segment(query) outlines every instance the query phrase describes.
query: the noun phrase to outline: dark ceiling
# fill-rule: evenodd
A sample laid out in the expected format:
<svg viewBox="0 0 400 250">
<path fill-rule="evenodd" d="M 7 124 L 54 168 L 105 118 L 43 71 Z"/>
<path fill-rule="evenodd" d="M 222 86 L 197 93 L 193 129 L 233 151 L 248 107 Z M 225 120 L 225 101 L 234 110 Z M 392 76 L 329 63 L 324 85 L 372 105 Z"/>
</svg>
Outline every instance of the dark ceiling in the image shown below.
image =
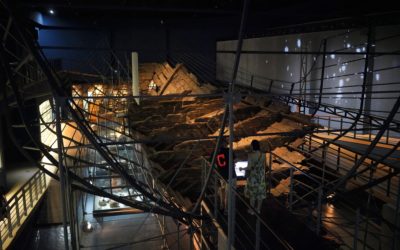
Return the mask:
<svg viewBox="0 0 400 250">
<path fill-rule="evenodd" d="M 95 15 L 106 12 L 111 14 L 132 13 L 143 13 L 147 15 L 157 13 L 173 16 L 181 13 L 203 15 L 234 15 L 239 13 L 244 2 L 240 0 L 198 0 L 194 1 L 184 0 L 116 0 L 112 1 L 108 0 L 61 0 L 57 1 L 53 0 L 13 0 L 18 6 L 30 9 L 42 10 L 50 8 L 61 10 L 65 13 L 73 12 L 77 13 L 86 14 L 91 13 Z M 291 0 L 277 0 L 273 1 L 261 0 L 250 0 L 251 11 L 254 13 L 273 14 L 272 15 L 278 14 L 283 18 L 289 18 L 294 11 L 298 15 L 317 15 L 330 17 L 334 16 L 338 17 L 392 11 L 400 8 L 389 2 L 381 1 L 375 3 L 356 1 L 335 1 L 299 0 L 295 1 Z"/>
<path fill-rule="evenodd" d="M 238 25 L 243 2 L 242 0 L 199 0 L 193 1 L 183 0 L 68 0 L 13 0 L 9 3 L 15 4 L 18 9 L 28 11 L 38 11 L 48 14 L 49 10 L 53 9 L 58 17 L 73 20 L 83 20 L 90 24 L 115 26 L 124 24 L 124 20 L 131 20 L 136 18 L 174 21 L 188 25 L 193 22 L 202 22 L 206 17 L 208 21 L 215 20 L 215 25 L 227 26 L 232 25 Z M 249 34 L 270 29 L 285 27 L 293 25 L 318 23 L 327 21 L 332 22 L 339 28 L 366 25 L 370 22 L 387 23 L 400 23 L 400 6 L 384 1 L 375 2 L 347 1 L 299 0 L 295 1 L 289 0 L 277 0 L 273 1 L 261 0 L 250 0 L 248 26 Z M 324 27 L 320 29 L 331 29 L 336 27 Z M 304 32 L 304 30 L 295 31 L 290 32 Z"/>
</svg>

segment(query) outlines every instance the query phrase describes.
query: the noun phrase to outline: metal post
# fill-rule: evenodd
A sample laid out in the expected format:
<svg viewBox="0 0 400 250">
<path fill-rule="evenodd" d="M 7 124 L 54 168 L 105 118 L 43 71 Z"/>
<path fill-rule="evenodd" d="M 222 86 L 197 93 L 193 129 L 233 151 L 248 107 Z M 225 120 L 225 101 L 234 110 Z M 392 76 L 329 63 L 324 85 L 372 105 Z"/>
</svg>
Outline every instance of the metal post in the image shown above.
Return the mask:
<svg viewBox="0 0 400 250">
<path fill-rule="evenodd" d="M 36 181 L 36 175 L 32 180 L 34 183 L 33 188 L 34 186 L 34 191 L 36 199 L 37 201 L 39 198 L 38 189 Z"/>
<path fill-rule="evenodd" d="M 47 175 L 43 173 L 42 177 L 43 175 L 43 179 L 44 185 L 43 185 L 45 189 L 47 187 L 46 176 Z"/>
<path fill-rule="evenodd" d="M 253 91 L 253 83 L 254 75 L 251 75 L 251 79 L 250 83 L 251 91 Z"/>
<path fill-rule="evenodd" d="M 321 186 L 324 186 L 325 179 L 326 163 L 327 147 L 329 146 L 324 146 L 323 149 L 322 156 L 323 160 L 322 165 L 322 177 Z"/>
<path fill-rule="evenodd" d="M 24 208 L 24 213 L 25 217 L 27 215 L 27 211 L 26 198 L 26 194 L 25 187 L 23 187 L 22 190 L 23 206 Z"/>
<path fill-rule="evenodd" d="M 389 144 L 389 137 L 390 129 L 387 129 L 386 138 L 386 144 Z"/>
<path fill-rule="evenodd" d="M 363 133 L 365 134 L 367 129 L 369 129 L 369 134 L 371 129 L 366 126 L 371 125 L 371 119 L 370 117 L 372 105 L 373 86 L 374 70 L 374 66 L 375 56 L 371 56 L 367 55 L 365 56 L 368 57 L 368 60 L 366 59 L 367 70 L 364 75 L 365 79 L 365 89 L 364 106 L 362 107 L 365 115 L 363 117 L 364 124 L 363 125 Z M 368 28 L 367 41 L 368 52 L 373 54 L 375 51 L 376 47 L 371 45 L 375 43 L 375 28 L 371 26 Z"/>
<path fill-rule="evenodd" d="M 192 223 L 190 223 L 189 230 L 189 250 L 193 250 L 194 248 L 194 239 L 193 234 Z"/>
<path fill-rule="evenodd" d="M 15 195 L 15 198 L 14 202 L 16 210 L 15 211 L 16 213 L 17 225 L 20 226 L 20 216 L 18 202 L 18 195 Z"/>
<path fill-rule="evenodd" d="M 344 130 L 343 129 L 343 117 L 341 117 L 340 120 L 340 131 Z"/>
<path fill-rule="evenodd" d="M 294 87 L 294 84 L 296 83 L 292 83 L 291 86 L 290 93 L 289 91 L 289 96 L 292 96 L 293 91 Z M 288 97 L 287 104 L 289 104 L 289 100 L 290 100 Z"/>
<path fill-rule="evenodd" d="M 165 221 L 165 215 L 163 215 L 162 218 L 161 222 L 162 226 L 162 234 L 166 235 L 164 234 L 166 234 Z M 167 239 L 166 241 L 166 236 L 164 236 L 163 239 L 163 249 L 167 249 L 168 248 Z"/>
<path fill-rule="evenodd" d="M 357 124 L 356 124 L 353 131 L 353 137 L 356 138 L 357 134 Z"/>
<path fill-rule="evenodd" d="M 396 203 L 395 222 L 394 220 L 395 229 L 393 233 L 392 242 L 392 250 L 397 249 L 400 247 L 398 244 L 399 234 L 399 229 L 398 231 L 399 222 L 398 224 L 399 218 L 399 216 L 398 216 L 400 208 L 400 183 L 398 183 L 397 201 Z"/>
<path fill-rule="evenodd" d="M 289 200 L 289 211 L 292 211 L 293 195 L 293 181 L 294 183 L 293 176 L 293 169 L 291 166 L 290 171 L 290 185 Z"/>
<path fill-rule="evenodd" d="M 40 170 L 38 177 L 37 182 L 38 180 L 40 191 L 40 195 L 43 191 L 42 179 L 41 176 L 42 172 Z"/>
<path fill-rule="evenodd" d="M 320 233 L 321 226 L 322 212 L 322 192 L 323 190 L 322 185 L 321 185 L 318 190 L 318 197 L 317 214 L 318 212 L 317 217 L 316 234 L 319 235 Z"/>
<path fill-rule="evenodd" d="M 369 127 L 369 141 L 373 140 L 372 139 L 372 123 L 370 120 Z"/>
<path fill-rule="evenodd" d="M 331 116 L 328 116 L 328 135 L 330 135 L 331 123 Z"/>
<path fill-rule="evenodd" d="M 69 210 L 70 234 L 71 232 L 71 246 L 73 250 L 77 249 L 78 244 L 76 238 L 77 233 L 76 224 L 75 211 L 75 195 L 68 180 L 69 180 L 68 173 L 67 174 L 67 189 L 68 189 L 67 193 L 67 197 L 68 201 L 67 202 Z"/>
<path fill-rule="evenodd" d="M 180 250 L 180 224 L 178 220 L 177 225 L 177 246 L 178 250 Z"/>
<path fill-rule="evenodd" d="M 214 181 L 214 218 L 216 219 L 218 215 L 218 182 L 217 175 L 215 174 L 213 175 Z M 213 171 L 212 167 L 210 170 L 211 171 Z M 227 191 L 226 189 L 225 192 Z"/>
<path fill-rule="evenodd" d="M 388 196 L 389 198 L 391 189 L 391 184 L 392 178 L 389 178 L 387 181 L 387 185 L 386 196 Z M 389 175 L 393 173 L 394 169 L 390 167 L 389 168 Z"/>
<path fill-rule="evenodd" d="M 358 240 L 359 229 L 360 215 L 360 210 L 359 207 L 356 211 L 356 216 L 354 232 L 353 245 L 353 249 L 357 250 Z"/>
<path fill-rule="evenodd" d="M 323 48 L 322 61 L 320 82 L 320 86 L 318 100 L 318 104 L 314 111 L 312 115 L 313 117 L 318 111 L 318 110 L 320 107 L 322 99 L 322 95 L 324 83 L 325 71 L 326 54 L 327 44 L 327 39 L 324 39 L 323 42 Z M 318 118 L 318 125 L 319 123 L 319 116 Z"/>
<path fill-rule="evenodd" d="M 271 182 L 272 174 L 272 149 L 269 154 L 269 162 L 268 177 L 268 194 L 272 193 L 271 192 L 272 180 Z"/>
<path fill-rule="evenodd" d="M 255 250 L 259 250 L 260 248 L 260 219 L 257 215 L 256 224 L 256 241 Z"/>
<path fill-rule="evenodd" d="M 67 217 L 67 211 L 66 196 L 65 198 L 66 191 L 65 168 L 63 164 L 63 142 L 61 124 L 61 108 L 60 103 L 61 99 L 57 98 L 55 102 L 56 104 L 55 110 L 56 120 L 56 132 L 57 136 L 58 154 L 58 164 L 60 176 L 60 186 L 62 206 L 63 221 L 64 233 L 64 239 L 65 249 L 68 250 L 69 248 L 68 232 Z"/>
<path fill-rule="evenodd" d="M 372 187 L 369 191 L 367 202 L 366 211 L 366 216 L 364 233 L 363 244 L 363 249 L 366 249 L 368 244 L 367 243 L 368 232 L 369 224 L 369 212 L 372 196 L 372 191 L 373 193 Z M 374 172 L 373 168 L 370 168 L 369 177 L 369 183 L 371 183 L 373 178 L 373 172 Z M 373 162 L 372 164 L 371 162 L 371 166 L 374 166 Z"/>
<path fill-rule="evenodd" d="M 233 143 L 234 139 L 233 128 L 234 130 L 233 113 L 234 109 L 233 108 L 233 95 L 232 90 L 229 97 L 229 145 L 230 143 L 229 150 L 229 178 L 228 182 L 229 186 L 228 193 L 228 240 L 227 249 L 229 250 L 232 248 L 234 240 L 235 214 L 235 206 L 233 198 L 233 172 L 234 168 L 233 155 Z"/>
<path fill-rule="evenodd" d="M 268 93 L 271 93 L 272 86 L 273 84 L 273 80 L 271 80 L 270 83 L 268 91 Z"/>
<path fill-rule="evenodd" d="M 365 227 L 364 231 L 363 244 L 363 249 L 366 249 L 368 244 L 367 243 L 368 236 L 369 220 L 369 212 L 371 199 L 372 195 L 370 190 L 367 201 L 366 214 Z M 370 180 L 371 182 L 371 178 L 370 176 Z"/>
<path fill-rule="evenodd" d="M 355 157 L 354 162 L 356 163 L 358 160 L 358 154 L 355 154 Z M 354 176 L 354 180 L 355 180 L 357 176 L 355 174 Z"/>
<path fill-rule="evenodd" d="M 8 234 L 10 238 L 13 237 L 12 231 L 13 233 L 13 227 L 11 217 L 10 215 L 11 211 L 11 207 L 8 207 L 7 211 L 6 212 L 7 219 L 8 223 L 8 230 L 9 230 Z"/>
<path fill-rule="evenodd" d="M 338 154 L 337 155 L 337 160 L 336 169 L 338 172 L 339 169 L 341 157 L 341 148 L 342 147 L 338 146 L 338 151 L 337 149 Z"/>
<path fill-rule="evenodd" d="M 203 248 L 203 226 L 204 228 L 203 220 L 200 220 L 200 225 L 199 240 L 200 250 L 204 249 Z M 203 206 L 201 206 L 200 209 L 200 215 L 203 216 Z"/>
<path fill-rule="evenodd" d="M 30 184 L 28 184 L 29 188 L 30 202 L 30 206 L 33 207 L 33 197 L 32 188 L 31 181 L 27 182 Z"/>
<path fill-rule="evenodd" d="M 229 89 L 228 109 L 229 111 L 229 147 L 229 182 L 228 205 L 228 240 L 227 249 L 229 250 L 233 247 L 234 243 L 234 239 L 235 231 L 234 233 L 235 225 L 235 209 L 236 209 L 234 201 L 233 184 L 233 173 L 234 169 L 233 154 L 234 127 L 233 117 L 234 115 L 233 102 L 235 90 L 234 86 L 235 86 L 236 79 L 239 66 L 244 34 L 244 31 L 248 12 L 249 0 L 244 0 L 242 13 L 240 27 L 238 36 L 238 40 L 234 65 L 233 69 L 233 73 L 230 84 Z"/>
</svg>

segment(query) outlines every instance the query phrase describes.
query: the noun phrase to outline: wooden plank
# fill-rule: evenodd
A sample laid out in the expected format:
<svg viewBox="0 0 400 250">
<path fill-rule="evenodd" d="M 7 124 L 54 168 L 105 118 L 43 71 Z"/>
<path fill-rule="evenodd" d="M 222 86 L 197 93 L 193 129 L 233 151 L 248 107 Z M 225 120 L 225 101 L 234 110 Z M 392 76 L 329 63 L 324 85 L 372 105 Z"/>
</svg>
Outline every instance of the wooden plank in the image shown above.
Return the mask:
<svg viewBox="0 0 400 250">
<path fill-rule="evenodd" d="M 164 85 L 163 85 L 159 95 L 163 95 L 163 94 L 170 84 L 174 78 L 175 75 L 178 71 L 183 65 L 184 64 L 178 64 L 175 68 L 173 72 L 169 78 Z"/>
</svg>

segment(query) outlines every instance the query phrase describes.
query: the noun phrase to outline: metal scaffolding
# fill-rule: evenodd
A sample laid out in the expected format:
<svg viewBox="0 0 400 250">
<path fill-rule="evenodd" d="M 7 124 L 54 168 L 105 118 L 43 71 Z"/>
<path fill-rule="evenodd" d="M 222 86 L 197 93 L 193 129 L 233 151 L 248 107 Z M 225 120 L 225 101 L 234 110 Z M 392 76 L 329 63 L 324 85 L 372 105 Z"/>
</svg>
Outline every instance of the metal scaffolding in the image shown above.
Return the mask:
<svg viewBox="0 0 400 250">
<path fill-rule="evenodd" d="M 319 51 L 310 51 L 305 47 L 298 51 L 260 51 L 242 50 L 249 1 L 245 0 L 243 8 L 236 50 L 216 50 L 217 54 L 235 54 L 230 80 L 227 85 L 220 85 L 221 92 L 210 94 L 161 95 L 155 96 L 133 96 L 126 85 L 129 81 L 129 68 L 111 51 L 114 64 L 106 60 L 108 69 L 93 79 L 86 74 L 78 74 L 83 84 L 74 82 L 73 78 L 64 77 L 53 69 L 32 33 L 32 29 L 17 12 L 0 2 L 2 12 L 7 13 L 7 21 L 0 24 L 0 32 L 3 42 L 0 47 L 1 73 L 6 78 L 2 83 L 2 102 L 6 115 L 6 123 L 9 135 L 20 152 L 41 171 L 9 203 L 11 214 L 1 223 L 0 250 L 5 241 L 13 237 L 13 232 L 21 223 L 21 219 L 41 196 L 47 184 L 45 174 L 61 183 L 63 222 L 66 248 L 79 249 L 80 224 L 78 213 L 80 206 L 78 200 L 84 202 L 85 194 L 90 194 L 102 201 L 108 199 L 123 205 L 127 209 L 134 209 L 156 215 L 163 234 L 145 239 L 163 238 L 163 248 L 168 249 L 167 236 L 177 234 L 178 250 L 183 231 L 189 235 L 191 248 L 211 249 L 219 230 L 225 232 L 227 249 L 293 249 L 291 243 L 269 224 L 262 214 L 249 205 L 241 192 L 233 185 L 233 141 L 242 137 L 274 135 L 304 137 L 304 141 L 297 147 L 287 147 L 304 155 L 311 171 L 304 170 L 271 150 L 267 153 L 269 167 L 278 162 L 287 164 L 288 172 L 268 173 L 270 186 L 287 178 L 289 190 L 284 199 L 272 198 L 284 209 L 306 221 L 316 235 L 320 236 L 322 231 L 329 231 L 329 223 L 334 223 L 327 213 L 331 200 L 341 200 L 341 204 L 354 214 L 354 218 L 341 218 L 348 224 L 353 224 L 352 247 L 369 247 L 368 234 L 376 235 L 380 227 L 387 226 L 392 229 L 392 235 L 383 236 L 390 238 L 392 250 L 397 248 L 399 200 L 399 163 L 392 159 L 399 150 L 400 120 L 395 119 L 400 107 L 400 89 L 389 91 L 372 89 L 371 74 L 376 71 L 393 70 L 400 66 L 373 69 L 371 61 L 382 56 L 399 56 L 399 51 L 381 52 L 372 47 L 379 40 L 374 37 L 374 28 L 369 26 L 365 52 L 329 51 L 328 47 L 331 37 L 322 38 Z M 215 98 L 225 99 L 218 136 L 209 136 L 205 138 L 176 138 L 175 141 L 212 139 L 216 142 L 211 159 L 202 159 L 201 190 L 192 208 L 188 210 L 175 199 L 177 191 L 170 188 L 189 157 L 182 162 L 168 183 L 162 183 L 152 172 L 143 145 L 162 141 L 138 138 L 130 127 L 127 117 L 119 114 L 120 110 L 128 110 L 135 98 L 143 100 L 173 100 L 191 97 L 200 99 Z M 299 113 L 310 116 L 315 124 L 327 124 L 307 131 L 234 135 L 234 103 L 246 96 L 270 98 L 277 102 L 296 106 Z M 326 81 L 333 78 L 326 76 L 325 71 L 333 65 L 327 65 L 326 58 L 330 55 L 366 56 L 351 60 L 364 62 L 363 72 L 353 72 L 348 75 L 363 75 L 362 84 L 352 85 L 360 91 L 340 92 L 344 99 L 360 99 L 359 107 L 346 107 L 331 104 L 325 101 L 338 94 L 329 90 L 338 86 L 325 86 Z M 300 81 L 292 82 L 268 78 L 240 70 L 241 54 L 301 55 Z M 223 137 L 229 137 L 229 197 L 227 218 L 218 210 L 217 187 L 224 180 L 214 168 L 216 155 Z M 376 193 L 385 193 L 386 199 L 396 203 L 396 217 L 394 222 L 384 218 L 371 208 L 371 204 L 377 197 Z M 175 57 L 169 54 L 169 59 L 178 62 L 184 59 L 192 62 L 192 68 L 209 78 L 212 72 L 204 72 L 205 59 L 198 55 L 184 52 Z M 371 112 L 366 106 L 372 108 L 370 101 L 374 95 L 392 93 L 393 107 L 388 111 Z M 27 112 L 30 99 L 39 102 L 48 101 L 47 107 L 36 122 L 28 119 Z M 346 198 L 351 194 L 366 190 L 368 195 L 367 205 L 354 208 Z M 168 233 L 165 229 L 165 217 L 173 218 L 177 226 L 176 232 Z M 319 68 L 315 59 L 308 70 L 308 55 L 317 56 L 322 60 Z M 365 143 L 361 150 L 345 142 L 350 139 Z M 27 151 L 40 151 L 44 157 L 39 161 L 35 160 Z M 359 186 L 349 189 L 344 188 L 346 184 L 356 178 L 360 182 Z M 245 212 L 248 208 L 255 213 L 256 221 L 248 221 Z M 20 143 L 17 133 L 24 133 L 29 138 L 29 142 Z M 311 80 L 310 72 L 320 70 L 321 77 Z M 18 113 L 19 123 L 14 122 L 10 112 Z M 48 135 L 49 144 L 35 134 Z M 372 224 L 371 219 L 380 219 L 380 225 Z M 32 90 L 37 86 L 44 92 L 39 94 Z M 320 83 L 314 90 L 311 82 Z M 399 86 L 397 81 L 386 85 Z M 90 96 L 86 90 L 94 88 Z M 134 245 L 137 241 L 120 245 Z M 50 170 L 49 166 L 55 167 L 56 171 Z M 116 64 L 118 73 L 113 72 Z M 243 74 L 251 77 L 242 79 Z M 383 145 L 386 150 L 379 149 Z"/>
</svg>

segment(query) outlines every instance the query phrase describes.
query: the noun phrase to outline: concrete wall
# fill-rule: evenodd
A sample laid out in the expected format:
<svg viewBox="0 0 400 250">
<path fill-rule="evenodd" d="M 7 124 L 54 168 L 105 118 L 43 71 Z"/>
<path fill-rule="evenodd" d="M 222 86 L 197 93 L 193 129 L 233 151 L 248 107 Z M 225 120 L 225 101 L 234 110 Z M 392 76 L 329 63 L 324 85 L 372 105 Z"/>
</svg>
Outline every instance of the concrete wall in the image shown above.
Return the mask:
<svg viewBox="0 0 400 250">
<path fill-rule="evenodd" d="M 327 38 L 327 51 L 354 52 L 362 52 L 366 51 L 367 29 L 360 30 L 342 30 L 260 38 L 244 39 L 243 50 L 288 52 L 322 51 L 322 40 Z M 300 81 L 301 56 L 292 54 L 242 54 L 239 67 L 238 84 L 249 85 L 253 75 L 253 87 L 261 89 L 268 90 L 271 80 L 274 80 L 271 91 L 275 93 L 289 93 L 292 83 Z M 337 54 L 325 56 L 324 91 L 333 95 L 323 95 L 323 103 L 349 108 L 360 108 L 360 94 L 364 68 L 365 55 L 341 55 Z M 372 93 L 369 105 L 365 109 L 376 115 L 387 116 L 387 112 L 391 109 L 397 97 L 400 93 L 400 69 L 400 56 L 377 56 L 373 58 L 374 64 L 374 70 L 372 77 L 373 91 L 382 91 L 391 90 L 391 93 Z M 400 41 L 399 26 L 388 26 L 386 27 L 377 27 L 374 33 L 375 38 L 373 49 L 379 52 L 389 52 L 398 51 L 400 47 Z M 308 55 L 302 58 L 306 63 L 307 81 L 306 88 L 308 93 L 318 93 L 320 84 L 322 60 L 323 55 Z M 232 74 L 234 54 L 217 53 L 217 79 L 223 81 L 229 81 Z M 216 43 L 217 50 L 235 50 L 237 41 L 220 41 Z M 295 84 L 294 93 L 299 93 L 299 84 Z M 308 95 L 309 100 L 317 100 L 316 96 Z M 396 114 L 396 119 L 400 119 L 400 114 Z M 332 124 L 336 127 L 340 124 Z"/>
</svg>

